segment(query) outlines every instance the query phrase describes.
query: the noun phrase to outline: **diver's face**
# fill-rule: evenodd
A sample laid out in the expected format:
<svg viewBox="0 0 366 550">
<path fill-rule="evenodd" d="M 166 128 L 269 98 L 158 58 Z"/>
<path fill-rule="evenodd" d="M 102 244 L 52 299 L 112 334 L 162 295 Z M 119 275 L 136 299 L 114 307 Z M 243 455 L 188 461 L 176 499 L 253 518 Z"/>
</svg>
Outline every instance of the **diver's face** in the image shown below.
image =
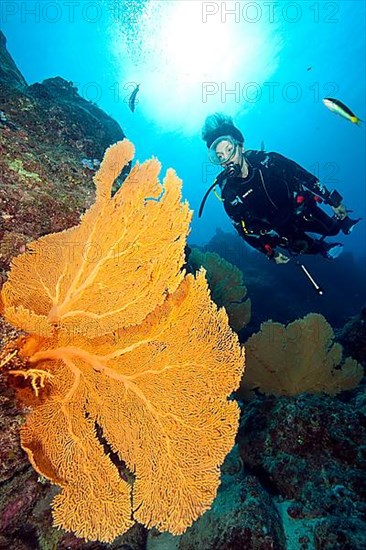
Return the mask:
<svg viewBox="0 0 366 550">
<path fill-rule="evenodd" d="M 211 145 L 208 152 L 210 161 L 216 165 L 220 165 L 224 169 L 233 165 L 239 165 L 240 169 L 242 169 L 244 165 L 244 156 L 243 158 L 244 149 L 243 144 L 239 144 L 231 135 L 219 136 Z"/>
<path fill-rule="evenodd" d="M 217 145 L 215 149 L 216 156 L 217 160 L 221 165 L 225 167 L 230 161 L 231 163 L 236 153 L 237 146 L 231 141 L 225 140 L 221 140 Z"/>
<path fill-rule="evenodd" d="M 219 160 L 222 167 L 225 168 L 230 164 L 239 164 L 241 167 L 242 159 L 244 148 L 237 143 L 230 141 L 223 140 L 217 145 L 215 150 L 217 159 Z"/>
<path fill-rule="evenodd" d="M 227 162 L 226 162 L 222 165 L 225 167 L 229 164 L 237 164 L 241 166 L 242 165 L 243 149 L 239 144 L 236 144 L 234 154 L 231 159 Z"/>
</svg>

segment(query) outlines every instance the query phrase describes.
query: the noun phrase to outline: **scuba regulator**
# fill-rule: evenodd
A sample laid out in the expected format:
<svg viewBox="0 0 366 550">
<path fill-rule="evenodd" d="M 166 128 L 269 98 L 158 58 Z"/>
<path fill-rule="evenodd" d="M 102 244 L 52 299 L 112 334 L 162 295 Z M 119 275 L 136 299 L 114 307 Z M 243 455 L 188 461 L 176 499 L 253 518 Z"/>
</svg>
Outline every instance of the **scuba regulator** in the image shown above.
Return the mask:
<svg viewBox="0 0 366 550">
<path fill-rule="evenodd" d="M 215 179 L 212 185 L 208 189 L 205 194 L 201 202 L 198 214 L 199 219 L 201 217 L 205 204 L 209 194 L 216 186 L 216 185 L 220 185 L 222 181 L 228 178 L 238 177 L 240 175 L 241 169 L 240 165 L 230 162 L 227 166 Z"/>
</svg>

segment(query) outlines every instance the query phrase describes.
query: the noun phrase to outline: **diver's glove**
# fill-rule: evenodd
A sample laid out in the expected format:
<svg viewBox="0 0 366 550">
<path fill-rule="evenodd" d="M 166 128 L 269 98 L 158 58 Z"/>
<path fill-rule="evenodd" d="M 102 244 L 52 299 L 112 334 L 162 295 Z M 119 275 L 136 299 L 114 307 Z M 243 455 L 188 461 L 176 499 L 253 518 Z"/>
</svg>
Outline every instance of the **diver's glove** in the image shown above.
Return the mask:
<svg viewBox="0 0 366 550">
<path fill-rule="evenodd" d="M 342 243 L 330 243 L 323 241 L 324 248 L 323 249 L 321 253 L 321 255 L 327 259 L 332 260 L 336 259 L 342 252 L 343 251 L 343 247 Z"/>
<path fill-rule="evenodd" d="M 345 206 L 342 203 L 337 206 L 338 207 L 332 206 L 332 209 L 334 213 L 334 217 L 338 220 L 342 221 L 343 220 L 347 217 L 347 210 Z"/>
<path fill-rule="evenodd" d="M 290 260 L 291 259 L 287 256 L 279 252 L 278 252 L 274 254 L 273 259 L 277 265 L 281 264 L 285 264 L 289 262 Z"/>
</svg>

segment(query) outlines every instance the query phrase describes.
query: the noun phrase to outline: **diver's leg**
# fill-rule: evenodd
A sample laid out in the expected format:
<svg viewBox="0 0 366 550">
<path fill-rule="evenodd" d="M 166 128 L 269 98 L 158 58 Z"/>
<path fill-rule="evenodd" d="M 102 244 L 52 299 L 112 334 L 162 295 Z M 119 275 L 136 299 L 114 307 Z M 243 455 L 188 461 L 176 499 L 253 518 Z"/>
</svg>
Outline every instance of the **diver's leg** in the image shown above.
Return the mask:
<svg viewBox="0 0 366 550">
<path fill-rule="evenodd" d="M 311 232 L 320 234 L 324 236 L 333 236 L 338 234 L 341 228 L 340 222 L 333 217 L 330 217 L 329 215 L 316 205 L 314 207 L 305 212 L 300 221 L 300 226 L 303 231 Z"/>
<path fill-rule="evenodd" d="M 325 251 L 325 245 L 324 241 L 317 240 L 304 233 L 298 233 L 292 235 L 288 237 L 288 249 L 297 254 L 317 254 L 321 253 Z"/>
<path fill-rule="evenodd" d="M 286 231 L 283 227 L 280 240 L 279 246 L 287 250 L 291 253 L 296 254 L 315 254 L 320 253 L 323 248 L 322 243 L 318 240 L 308 235 L 302 231 L 302 228 L 296 227 L 297 228 L 292 227 L 290 228 L 288 227 Z"/>
<path fill-rule="evenodd" d="M 296 231 L 286 235 L 286 237 L 283 237 L 283 242 L 279 244 L 293 254 L 305 254 L 314 255 L 319 254 L 327 258 L 334 258 L 338 256 L 342 250 L 342 246 L 341 243 L 329 243 L 322 239 L 316 239 L 302 232 Z"/>
</svg>

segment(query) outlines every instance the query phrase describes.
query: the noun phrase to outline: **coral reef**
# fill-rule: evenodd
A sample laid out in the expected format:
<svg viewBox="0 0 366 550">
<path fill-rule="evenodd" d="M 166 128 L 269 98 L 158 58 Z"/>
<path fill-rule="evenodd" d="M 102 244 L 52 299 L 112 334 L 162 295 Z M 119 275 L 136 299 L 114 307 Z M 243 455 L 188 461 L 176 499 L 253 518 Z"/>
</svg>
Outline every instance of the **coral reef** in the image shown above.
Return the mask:
<svg viewBox="0 0 366 550">
<path fill-rule="evenodd" d="M 289 548 L 326 549 L 334 548 L 360 550 L 366 545 L 364 524 L 366 483 L 364 470 L 366 431 L 365 416 L 353 401 L 345 403 L 326 395 L 313 396 L 305 394 L 295 398 L 287 397 L 258 399 L 244 407 L 238 438 L 240 453 L 244 463 L 257 477 L 283 511 L 285 525 L 289 519 L 300 527 L 307 526 L 308 543 L 301 547 L 298 538 Z M 345 526 L 353 527 L 353 533 L 344 534 Z M 328 537 L 333 528 L 332 537 Z"/>
<path fill-rule="evenodd" d="M 283 550 L 361 550 L 365 549 L 365 449 L 366 401 L 365 382 L 333 397 L 318 394 L 293 397 L 259 396 L 242 406 L 240 432 L 237 436 L 237 444 L 221 466 L 221 483 L 212 506 L 181 536 L 146 528 L 138 522 L 111 543 L 89 542 L 52 525 L 51 502 L 63 491 L 32 468 L 21 445 L 19 432 L 28 413 L 42 406 L 56 393 L 53 384 L 62 374 L 62 361 L 25 365 L 19 354 L 0 370 L 0 548 L 6 550 L 180 550 L 190 548 L 225 550 Z M 6 49 L 5 38 L 0 30 L 0 284 L 5 281 L 11 260 L 20 253 L 37 251 L 37 262 L 46 250 L 31 242 L 43 235 L 73 227 L 94 201 L 95 194 L 92 177 L 107 147 L 125 136 L 118 124 L 78 93 L 73 83 L 57 77 L 29 87 Z M 252 303 L 251 322 L 238 333 L 242 343 L 270 318 L 285 325 L 311 312 L 321 313 L 330 323 L 345 352 L 365 366 L 365 311 L 360 309 L 366 302 L 366 264 L 363 257 L 356 259 L 350 254 L 344 254 L 333 263 L 314 257 L 306 257 L 306 266 L 326 291 L 322 298 L 317 295 L 296 265 L 274 266 L 258 253 L 251 251 L 237 235 L 219 231 L 203 251 L 215 252 L 242 271 Z M 126 464 L 108 441 L 108 433 L 85 408 L 81 419 L 122 480 L 132 488 L 137 472 L 134 466 Z M 60 267 L 82 250 L 86 266 L 92 269 L 101 258 L 101 250 L 92 243 L 86 248 L 71 240 L 65 248 L 47 246 L 49 259 Z M 103 341 L 98 322 L 92 318 L 81 327 L 71 321 L 70 310 L 64 310 L 57 319 L 67 324 L 68 344 Z M 136 454 L 157 472 L 161 464 L 158 447 L 156 460 L 151 459 L 151 440 L 139 432 L 140 424 L 131 423 Z M 25 343 L 24 332 L 9 325 L 0 316 L 0 347 L 5 347 L 4 355 Z M 57 374 L 35 395 L 31 385 L 32 379 L 10 375 L 8 369 L 30 372 L 31 367 Z M 210 401 L 210 377 L 192 351 L 198 367 L 194 375 L 203 391 L 195 396 L 197 407 Z M 170 414 L 187 402 L 192 387 L 178 376 L 172 382 L 175 398 Z M 73 360 L 87 382 L 98 391 L 105 378 L 101 371 L 93 373 L 85 360 Z M 148 364 L 148 350 L 154 359 L 167 353 L 156 337 L 149 346 L 140 346 L 143 356 L 137 381 Z M 177 326 L 177 315 L 187 303 L 183 298 L 179 308 L 163 290 L 158 316 L 171 307 L 170 325 Z M 108 338 L 109 349 L 124 345 L 133 328 L 120 326 Z M 44 345 L 51 324 L 52 334 L 56 326 L 54 322 L 39 323 L 35 347 Z M 124 295 L 125 281 L 110 264 L 114 277 L 107 281 Z M 131 168 L 129 163 L 112 187 L 112 193 L 118 189 Z M 189 351 L 191 332 L 178 331 L 173 347 L 185 337 Z M 130 266 L 137 280 L 139 271 L 147 266 L 137 263 Z M 47 260 L 39 263 L 41 275 L 48 273 Z M 168 387 L 160 383 L 156 393 L 165 396 Z M 180 461 L 186 466 L 189 456 L 183 447 Z M 152 443 L 161 444 L 161 432 L 157 430 Z M 140 241 L 127 243 L 141 253 Z M 45 297 L 37 311 L 38 317 L 43 304 L 48 307 L 50 300 Z M 129 431 L 120 420 L 121 438 Z M 195 338 L 201 334 L 189 320 Z M 32 377 L 36 390 L 42 378 Z M 190 286 L 180 286 L 183 297 Z M 82 404 L 79 397 L 68 408 Z M 116 405 L 107 400 L 108 411 Z M 151 277 L 158 275 L 151 264 Z M 59 419 L 67 418 L 61 409 Z M 187 352 L 179 351 L 179 360 Z M 92 470 L 86 470 L 84 475 L 92 475 Z M 92 302 L 90 314 L 95 315 Z"/>
<path fill-rule="evenodd" d="M 240 549 L 249 548 L 285 550 L 286 546 L 284 533 L 277 510 L 270 497 L 258 480 L 242 468 L 242 462 L 237 458 L 238 450 L 236 446 L 223 464 L 222 483 L 212 508 L 201 517 L 195 523 L 180 539 L 179 550 L 193 550 L 198 549 L 213 550 Z"/>
<path fill-rule="evenodd" d="M 4 280 L 11 257 L 18 254 L 26 243 L 42 235 L 71 227 L 78 223 L 80 216 L 94 201 L 94 190 L 91 177 L 93 172 L 82 164 L 83 158 L 101 159 L 106 148 L 111 144 L 123 138 L 124 134 L 118 124 L 95 105 L 81 97 L 72 84 L 59 77 L 47 80 L 40 84 L 27 85 L 6 48 L 5 35 L 0 31 L 0 174 L 0 276 Z"/>
<path fill-rule="evenodd" d="M 246 354 L 246 371 L 237 394 L 239 398 L 247 399 L 253 396 L 253 390 L 257 389 L 262 393 L 269 395 L 297 395 L 304 392 L 336 394 L 342 391 L 354 388 L 361 381 L 363 374 L 363 368 L 354 360 L 348 357 L 343 363 L 342 358 L 342 345 L 333 342 L 334 334 L 332 329 L 323 316 L 316 314 L 309 314 L 303 319 L 297 320 L 285 327 L 279 323 L 267 322 L 262 324 L 260 332 L 250 337 L 245 344 Z"/>
<path fill-rule="evenodd" d="M 21 450 L 19 442 L 19 429 L 23 423 L 23 419 L 14 404 L 13 393 L 6 385 L 6 381 L 4 376 L 0 376 L 0 482 L 4 488 L 6 482 L 24 470 L 27 464 L 27 459 L 25 453 Z"/>
<path fill-rule="evenodd" d="M 347 354 L 351 355 L 355 359 L 366 366 L 366 305 L 360 313 L 349 320 L 342 329 L 337 332 L 337 337 L 344 348 Z"/>
<path fill-rule="evenodd" d="M 228 315 L 230 327 L 237 332 L 241 330 L 249 323 L 251 314 L 251 304 L 250 299 L 245 299 L 247 292 L 243 279 L 243 274 L 239 269 L 222 258 L 218 254 L 209 252 L 205 253 L 201 252 L 198 248 L 193 248 L 190 253 L 187 261 L 194 271 L 199 270 L 202 266 L 206 271 L 206 275 L 211 294 L 212 300 L 220 307 L 224 307 Z"/>
<path fill-rule="evenodd" d="M 79 226 L 60 233 L 49 235 L 29 244 L 25 253 L 16 258 L 2 291 L 4 317 L 29 335 L 14 344 L 24 362 L 23 368 L 12 369 L 10 360 L 5 367 L 16 388 L 21 377 L 18 399 L 33 409 L 21 431 L 21 444 L 35 469 L 63 489 L 53 500 L 53 515 L 56 524 L 88 540 L 110 541 L 130 528 L 136 520 L 148 526 L 180 534 L 212 504 L 220 479 L 219 466 L 233 445 L 239 416 L 238 405 L 227 398 L 238 386 L 243 368 L 243 357 L 236 337 L 229 327 L 225 310 L 219 311 L 210 298 L 204 274 L 186 276 L 181 269 L 190 217 L 187 203 L 181 204 L 181 181 L 169 169 L 162 188 L 157 178 L 160 168 L 158 161 L 152 160 L 135 166 L 117 193 L 111 198 L 112 185 L 124 165 L 133 158 L 133 146 L 125 140 L 109 148 L 96 176 L 96 202 L 84 215 Z M 108 455 L 115 452 L 131 473 L 131 480 L 122 478 Z M 28 376 L 36 393 L 31 400 L 23 388 Z"/>
<path fill-rule="evenodd" d="M 6 39 L 4 34 L 0 31 L 0 82 L 5 84 L 9 87 L 14 89 L 18 89 L 23 92 L 27 87 L 27 84 L 24 78 L 21 74 L 16 65 L 12 57 L 6 48 Z"/>
</svg>

